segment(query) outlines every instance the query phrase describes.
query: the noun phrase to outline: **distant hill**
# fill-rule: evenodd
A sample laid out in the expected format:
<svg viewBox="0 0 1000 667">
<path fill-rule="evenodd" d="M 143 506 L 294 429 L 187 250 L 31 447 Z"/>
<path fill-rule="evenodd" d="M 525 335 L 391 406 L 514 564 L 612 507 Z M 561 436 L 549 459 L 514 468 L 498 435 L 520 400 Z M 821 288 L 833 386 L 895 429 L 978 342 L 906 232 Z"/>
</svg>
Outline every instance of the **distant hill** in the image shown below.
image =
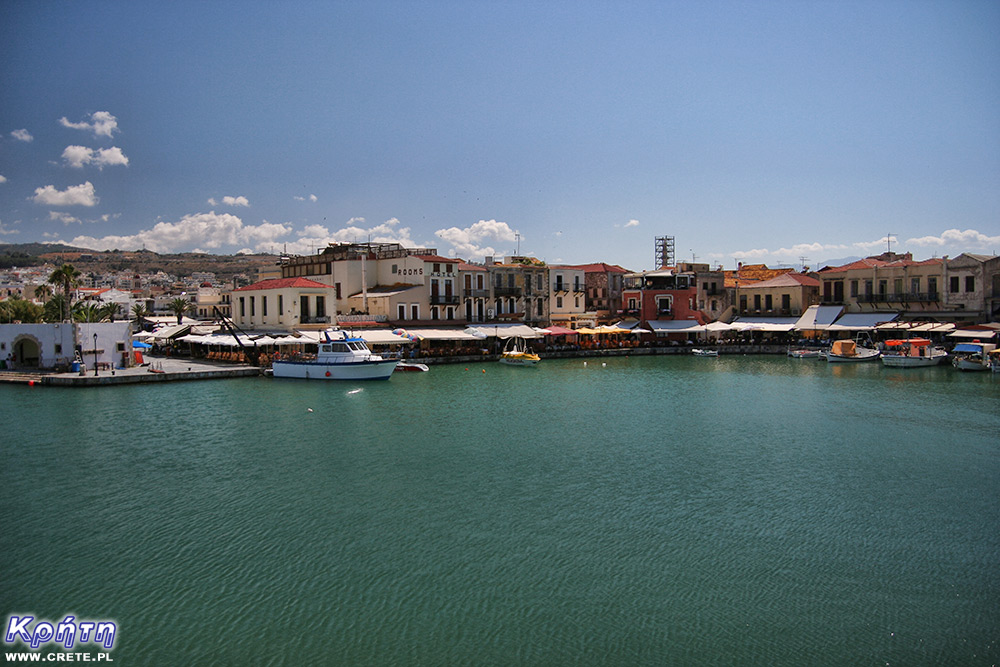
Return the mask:
<svg viewBox="0 0 1000 667">
<path fill-rule="evenodd" d="M 818 270 L 824 267 L 835 267 L 845 265 L 863 259 L 863 257 L 855 256 L 836 259 L 830 259 L 815 263 L 813 270 Z"/>
<path fill-rule="evenodd" d="M 215 272 L 219 282 L 229 282 L 235 276 L 243 274 L 256 281 L 257 269 L 263 266 L 274 266 L 278 261 L 277 255 L 213 255 L 198 253 L 159 254 L 148 250 L 136 251 L 97 251 L 58 244 L 27 243 L 23 244 L 0 244 L 0 268 L 23 267 L 43 264 L 58 265 L 69 263 L 84 273 L 101 273 L 123 271 L 133 271 L 137 273 L 155 273 L 159 271 L 181 277 L 188 276 L 195 272 Z"/>
</svg>

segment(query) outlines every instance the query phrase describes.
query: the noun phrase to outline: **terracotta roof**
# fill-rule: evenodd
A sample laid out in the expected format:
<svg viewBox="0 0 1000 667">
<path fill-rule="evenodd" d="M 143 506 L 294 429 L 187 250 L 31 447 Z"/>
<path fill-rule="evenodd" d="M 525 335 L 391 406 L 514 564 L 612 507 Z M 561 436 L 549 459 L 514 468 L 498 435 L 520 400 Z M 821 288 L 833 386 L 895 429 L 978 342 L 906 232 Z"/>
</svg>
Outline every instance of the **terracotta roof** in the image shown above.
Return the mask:
<svg viewBox="0 0 1000 667">
<path fill-rule="evenodd" d="M 461 262 L 458 267 L 458 271 L 488 271 L 488 269 L 484 266 L 469 263 L 465 262 Z"/>
<path fill-rule="evenodd" d="M 587 272 L 596 272 L 619 273 L 624 274 L 629 272 L 628 270 L 616 265 L 612 265 L 604 263 L 590 263 L 592 264 L 570 265 L 560 265 L 566 268 L 581 269 Z"/>
<path fill-rule="evenodd" d="M 252 290 L 256 291 L 263 290 L 293 288 L 312 288 L 333 289 L 332 287 L 301 277 L 293 278 L 269 279 L 251 285 L 238 288 L 233 291 L 248 291 Z"/>
<path fill-rule="evenodd" d="M 777 277 L 795 271 L 791 268 L 775 269 L 770 269 L 764 264 L 745 264 L 735 271 L 725 271 L 725 286 L 729 288 L 751 285 Z"/>
<path fill-rule="evenodd" d="M 461 263 L 461 260 L 452 258 L 448 258 L 436 255 L 413 255 L 413 256 L 426 262 L 451 263 Z"/>
<path fill-rule="evenodd" d="M 808 287 L 821 287 L 821 281 L 806 275 L 792 272 L 783 274 L 767 280 L 756 282 L 746 285 L 742 285 L 743 287 L 764 288 L 805 286 Z"/>
<path fill-rule="evenodd" d="M 940 258 L 933 258 L 926 260 L 917 261 L 910 259 L 899 259 L 891 261 L 884 260 L 874 257 L 868 257 L 845 265 L 834 267 L 825 267 L 819 272 L 838 272 L 852 270 L 872 268 L 883 268 L 936 265 L 941 264 L 944 260 Z"/>
</svg>

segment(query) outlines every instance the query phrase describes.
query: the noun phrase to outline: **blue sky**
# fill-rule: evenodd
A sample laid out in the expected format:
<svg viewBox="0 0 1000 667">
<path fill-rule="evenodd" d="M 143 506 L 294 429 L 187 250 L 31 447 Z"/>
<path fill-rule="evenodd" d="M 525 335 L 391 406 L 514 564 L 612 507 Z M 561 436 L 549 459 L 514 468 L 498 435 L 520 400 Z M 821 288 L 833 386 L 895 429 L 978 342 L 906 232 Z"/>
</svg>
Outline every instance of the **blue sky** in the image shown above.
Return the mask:
<svg viewBox="0 0 1000 667">
<path fill-rule="evenodd" d="M 737 260 L 789 265 L 876 253 L 888 246 L 923 258 L 1000 249 L 1000 2 L 775 0 L 752 2 L 231 2 L 7 2 L 0 6 L 0 242 L 60 241 L 97 249 L 309 252 L 331 241 L 400 241 L 472 260 L 519 251 L 556 263 L 607 261 L 635 270 L 653 268 L 655 236 L 674 235 L 678 257 L 734 267 Z"/>
</svg>

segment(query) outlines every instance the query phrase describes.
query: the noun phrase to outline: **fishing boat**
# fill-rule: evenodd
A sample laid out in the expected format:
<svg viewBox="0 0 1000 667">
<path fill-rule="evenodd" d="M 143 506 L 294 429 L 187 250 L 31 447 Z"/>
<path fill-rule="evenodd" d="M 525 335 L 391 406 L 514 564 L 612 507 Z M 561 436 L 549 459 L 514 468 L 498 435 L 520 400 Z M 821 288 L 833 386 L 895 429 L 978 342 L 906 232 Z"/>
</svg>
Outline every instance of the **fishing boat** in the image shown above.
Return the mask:
<svg viewBox="0 0 1000 667">
<path fill-rule="evenodd" d="M 323 339 L 319 342 L 317 355 L 297 354 L 272 360 L 272 376 L 278 378 L 289 378 L 323 380 L 387 380 L 400 362 L 395 359 L 385 359 L 379 355 L 372 353 L 362 338 L 349 336 L 346 331 L 336 330 L 323 332 Z"/>
<path fill-rule="evenodd" d="M 971 343 L 960 343 L 953 348 L 952 353 L 952 363 L 955 368 L 964 371 L 982 371 L 990 369 L 990 363 L 989 354 L 996 349 L 996 345 L 975 341 Z"/>
<path fill-rule="evenodd" d="M 718 357 L 719 355 L 718 350 L 705 349 L 697 348 L 692 349 L 692 353 L 694 356 L 709 357 Z"/>
<path fill-rule="evenodd" d="M 525 339 L 518 337 L 513 337 L 508 340 L 500 357 L 499 362 L 507 365 L 518 366 L 536 366 L 540 360 L 539 356 L 529 351 Z"/>
<path fill-rule="evenodd" d="M 935 366 L 948 356 L 946 351 L 933 345 L 929 339 L 919 338 L 911 339 L 889 340 L 885 342 L 885 350 L 882 354 L 882 364 L 888 367 L 898 367 L 905 368 Z"/>
<path fill-rule="evenodd" d="M 1000 373 L 1000 349 L 995 349 L 990 351 L 988 355 L 988 364 L 990 369 L 995 373 Z"/>
<path fill-rule="evenodd" d="M 831 348 L 824 354 L 828 362 L 858 362 L 873 361 L 879 358 L 880 353 L 868 340 L 868 345 L 861 345 L 862 339 L 859 337 L 858 341 L 846 339 L 834 341 Z"/>
</svg>

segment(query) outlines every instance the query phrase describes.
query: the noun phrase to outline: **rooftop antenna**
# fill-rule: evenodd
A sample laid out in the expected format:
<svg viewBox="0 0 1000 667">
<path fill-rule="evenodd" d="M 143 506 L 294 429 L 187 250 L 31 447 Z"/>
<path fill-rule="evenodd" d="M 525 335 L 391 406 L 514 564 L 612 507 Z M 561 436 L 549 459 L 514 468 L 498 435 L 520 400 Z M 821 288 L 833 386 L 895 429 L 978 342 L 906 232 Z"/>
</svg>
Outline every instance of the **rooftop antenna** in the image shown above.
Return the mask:
<svg viewBox="0 0 1000 667">
<path fill-rule="evenodd" d="M 515 237 L 517 242 L 516 247 L 516 255 L 520 257 L 519 244 L 520 238 L 520 234 L 519 232 L 515 232 Z"/>
<path fill-rule="evenodd" d="M 891 251 L 892 232 L 887 233 L 887 234 L 886 240 L 887 242 L 887 252 L 891 252 Z"/>
<path fill-rule="evenodd" d="M 800 256 L 799 259 L 802 270 L 804 272 L 806 268 L 806 264 L 809 260 L 808 258 L 804 256 Z"/>
</svg>

